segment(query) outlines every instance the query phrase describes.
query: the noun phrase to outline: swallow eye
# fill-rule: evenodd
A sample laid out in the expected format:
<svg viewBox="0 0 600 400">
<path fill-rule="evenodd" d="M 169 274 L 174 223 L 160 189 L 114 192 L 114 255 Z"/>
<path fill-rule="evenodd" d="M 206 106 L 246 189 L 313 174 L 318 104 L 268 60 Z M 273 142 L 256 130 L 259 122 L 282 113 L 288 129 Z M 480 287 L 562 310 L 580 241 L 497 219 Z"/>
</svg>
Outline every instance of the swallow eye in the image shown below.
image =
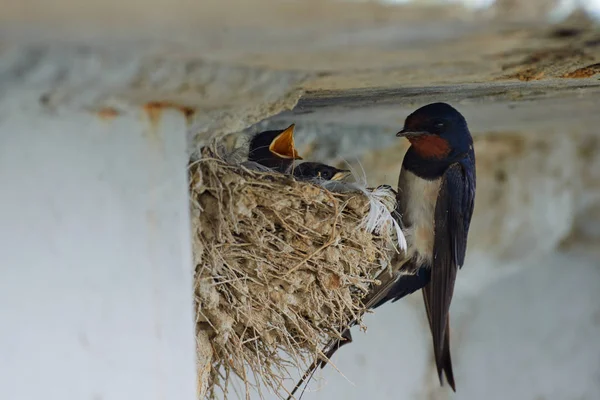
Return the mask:
<svg viewBox="0 0 600 400">
<path fill-rule="evenodd" d="M 435 125 L 436 128 L 441 129 L 445 127 L 445 123 L 440 121 L 441 122 L 436 122 Z"/>
</svg>

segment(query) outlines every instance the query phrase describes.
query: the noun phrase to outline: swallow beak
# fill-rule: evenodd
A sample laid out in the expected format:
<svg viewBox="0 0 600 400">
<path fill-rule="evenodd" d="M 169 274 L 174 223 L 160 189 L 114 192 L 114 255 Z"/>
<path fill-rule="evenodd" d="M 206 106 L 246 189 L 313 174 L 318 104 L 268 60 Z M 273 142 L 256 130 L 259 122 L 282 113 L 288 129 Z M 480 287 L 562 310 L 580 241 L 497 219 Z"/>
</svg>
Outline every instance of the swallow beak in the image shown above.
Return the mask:
<svg viewBox="0 0 600 400">
<path fill-rule="evenodd" d="M 289 159 L 295 159 L 302 160 L 295 147 L 294 138 L 294 134 L 295 124 L 292 124 L 287 128 L 272 141 L 269 147 L 270 151 L 279 157 Z"/>
<path fill-rule="evenodd" d="M 398 137 L 408 137 L 406 138 L 414 137 L 426 134 L 428 134 L 428 132 L 422 131 L 412 131 L 409 129 L 408 128 L 404 128 L 395 135 Z"/>
<path fill-rule="evenodd" d="M 347 170 L 339 170 L 339 171 L 335 173 L 333 177 L 332 176 L 331 181 L 341 181 L 347 177 L 351 175 L 351 171 Z"/>
</svg>

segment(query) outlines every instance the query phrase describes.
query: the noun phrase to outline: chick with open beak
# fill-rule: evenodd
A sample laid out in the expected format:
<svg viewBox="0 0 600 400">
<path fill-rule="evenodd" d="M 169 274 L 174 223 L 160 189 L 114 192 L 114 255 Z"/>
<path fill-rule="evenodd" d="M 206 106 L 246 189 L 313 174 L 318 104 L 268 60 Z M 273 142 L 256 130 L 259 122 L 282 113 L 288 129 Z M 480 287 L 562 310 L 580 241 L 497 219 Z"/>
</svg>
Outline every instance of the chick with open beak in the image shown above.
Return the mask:
<svg viewBox="0 0 600 400">
<path fill-rule="evenodd" d="M 259 164 L 278 172 L 284 173 L 288 173 L 295 159 L 296 160 L 302 160 L 295 147 L 294 138 L 295 123 L 282 130 L 273 130 L 261 132 L 253 136 L 250 142 L 248 160 Z"/>
<path fill-rule="evenodd" d="M 248 160 L 254 162 L 278 172 L 285 173 L 291 173 L 296 179 L 306 181 L 312 180 L 337 181 L 341 181 L 351 174 L 349 170 L 342 170 L 329 165 L 317 162 L 304 162 L 292 167 L 294 160 L 302 160 L 295 146 L 294 137 L 295 124 L 291 124 L 288 128 L 281 130 L 274 130 L 261 132 L 257 134 L 251 139 Z"/>
</svg>

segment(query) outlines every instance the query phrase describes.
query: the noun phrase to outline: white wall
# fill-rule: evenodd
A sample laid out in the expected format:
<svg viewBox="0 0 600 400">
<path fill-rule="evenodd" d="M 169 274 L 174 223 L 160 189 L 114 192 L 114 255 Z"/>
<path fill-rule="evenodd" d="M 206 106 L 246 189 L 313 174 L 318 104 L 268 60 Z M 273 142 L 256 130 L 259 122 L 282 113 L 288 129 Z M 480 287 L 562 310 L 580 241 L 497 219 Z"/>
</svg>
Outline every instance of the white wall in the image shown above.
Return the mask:
<svg viewBox="0 0 600 400">
<path fill-rule="evenodd" d="M 495 282 L 473 297 L 462 297 L 459 292 L 451 308 L 453 326 L 452 346 L 457 388 L 455 395 L 448 387 L 440 388 L 434 371 L 429 332 L 425 322 L 420 293 L 403 301 L 383 307 L 377 313 L 366 318 L 368 333 L 354 333 L 355 343 L 344 347 L 334 358 L 335 364 L 354 385 L 330 367 L 322 373 L 323 380 L 310 386 L 319 391 L 305 393 L 303 400 L 324 399 L 432 400 L 438 399 L 483 400 L 593 400 L 600 397 L 600 265 L 597 252 L 553 254 L 531 262 L 513 274 Z M 466 264 L 464 269 L 474 269 L 480 266 Z"/>
<path fill-rule="evenodd" d="M 37 107 L 36 98 L 18 104 L 12 101 L 17 93 L 5 91 L 0 107 L 0 397 L 7 400 L 57 400 L 80 399 L 99 400 L 166 399 L 189 400 L 195 398 L 194 332 L 191 289 L 192 275 L 186 179 L 185 119 L 178 111 L 164 111 L 159 121 L 153 123 L 141 109 L 113 118 L 102 118 L 90 112 L 53 111 Z"/>
</svg>

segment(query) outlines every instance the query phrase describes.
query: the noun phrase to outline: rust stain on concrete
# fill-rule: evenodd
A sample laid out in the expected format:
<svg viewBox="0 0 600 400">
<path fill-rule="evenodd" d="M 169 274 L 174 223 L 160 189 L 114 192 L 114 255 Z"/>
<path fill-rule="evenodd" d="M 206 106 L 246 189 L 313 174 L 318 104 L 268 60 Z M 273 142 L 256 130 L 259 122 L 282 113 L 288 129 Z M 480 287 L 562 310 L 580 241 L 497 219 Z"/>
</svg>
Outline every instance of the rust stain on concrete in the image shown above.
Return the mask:
<svg viewBox="0 0 600 400">
<path fill-rule="evenodd" d="M 595 63 L 597 64 L 592 64 L 582 68 L 579 68 L 573 71 L 567 73 L 562 76 L 564 78 L 588 78 L 593 76 L 596 74 L 600 73 L 600 63 Z"/>
<path fill-rule="evenodd" d="M 103 120 L 111 120 L 115 118 L 120 115 L 120 111 L 112 107 L 105 107 L 97 111 L 97 115 Z"/>
<path fill-rule="evenodd" d="M 154 101 L 146 103 L 143 107 L 149 117 L 152 124 L 155 125 L 159 122 L 161 116 L 162 110 L 167 109 L 174 109 L 180 111 L 185 117 L 187 122 L 189 123 L 191 118 L 195 114 L 196 110 L 192 107 L 168 101 Z"/>
</svg>

